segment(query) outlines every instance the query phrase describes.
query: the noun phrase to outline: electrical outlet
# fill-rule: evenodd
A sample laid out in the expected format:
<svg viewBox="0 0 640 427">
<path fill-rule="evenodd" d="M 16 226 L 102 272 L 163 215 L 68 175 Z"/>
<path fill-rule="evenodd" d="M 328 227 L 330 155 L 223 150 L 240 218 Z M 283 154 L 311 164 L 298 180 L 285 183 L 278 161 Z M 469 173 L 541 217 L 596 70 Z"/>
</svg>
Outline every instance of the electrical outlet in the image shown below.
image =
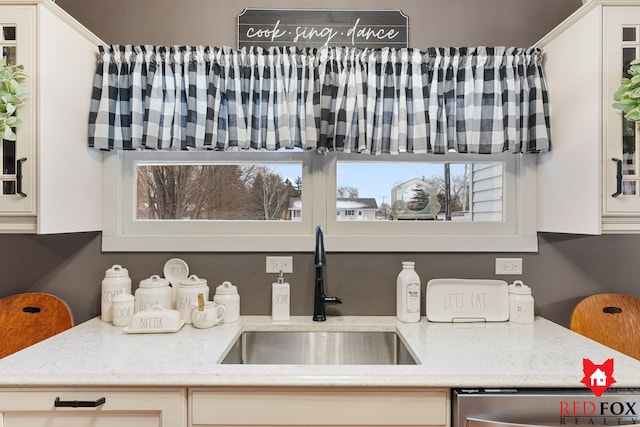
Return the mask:
<svg viewBox="0 0 640 427">
<path fill-rule="evenodd" d="M 522 275 L 522 258 L 496 258 L 495 263 L 495 275 Z"/>
<path fill-rule="evenodd" d="M 278 273 L 281 271 L 284 273 L 293 273 L 292 256 L 266 256 L 266 273 Z"/>
</svg>

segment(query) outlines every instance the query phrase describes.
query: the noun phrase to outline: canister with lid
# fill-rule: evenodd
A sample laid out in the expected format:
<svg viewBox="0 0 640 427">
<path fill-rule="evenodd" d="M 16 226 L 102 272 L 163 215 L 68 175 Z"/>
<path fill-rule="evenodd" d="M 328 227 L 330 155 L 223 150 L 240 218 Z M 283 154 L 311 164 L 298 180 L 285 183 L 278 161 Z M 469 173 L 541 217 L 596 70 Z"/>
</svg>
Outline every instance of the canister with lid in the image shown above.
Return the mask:
<svg viewBox="0 0 640 427">
<path fill-rule="evenodd" d="M 134 296 L 130 294 L 121 293 L 114 296 L 112 300 L 112 306 L 113 312 L 112 321 L 114 326 L 128 326 L 134 314 Z"/>
<path fill-rule="evenodd" d="M 128 270 L 117 264 L 107 270 L 101 284 L 101 320 L 107 322 L 112 322 L 113 315 L 112 312 L 112 298 L 116 295 L 122 293 L 131 294 L 131 280 L 128 273 Z"/>
<path fill-rule="evenodd" d="M 531 288 L 519 280 L 515 280 L 514 283 L 508 286 L 509 292 L 509 321 L 516 323 L 532 323 L 534 320 L 534 300 L 531 294 Z"/>
<path fill-rule="evenodd" d="M 192 324 L 192 317 L 191 313 L 193 304 L 198 304 L 198 294 L 202 293 L 204 297 L 204 301 L 208 301 L 209 297 L 209 288 L 207 284 L 207 280 L 191 274 L 190 276 L 182 280 L 177 292 L 176 307 L 180 314 L 182 320 L 183 320 L 188 324 Z"/>
<path fill-rule="evenodd" d="M 225 306 L 225 313 L 222 320 L 222 323 L 230 323 L 238 320 L 240 315 L 240 299 L 237 288 L 230 281 L 224 281 L 221 285 L 217 286 L 213 301 Z"/>
<path fill-rule="evenodd" d="M 135 293 L 135 313 L 145 310 L 149 310 L 155 305 L 159 305 L 166 309 L 173 309 L 173 292 L 168 280 L 157 275 L 152 275 L 152 276 L 141 281 L 139 286 Z"/>
</svg>

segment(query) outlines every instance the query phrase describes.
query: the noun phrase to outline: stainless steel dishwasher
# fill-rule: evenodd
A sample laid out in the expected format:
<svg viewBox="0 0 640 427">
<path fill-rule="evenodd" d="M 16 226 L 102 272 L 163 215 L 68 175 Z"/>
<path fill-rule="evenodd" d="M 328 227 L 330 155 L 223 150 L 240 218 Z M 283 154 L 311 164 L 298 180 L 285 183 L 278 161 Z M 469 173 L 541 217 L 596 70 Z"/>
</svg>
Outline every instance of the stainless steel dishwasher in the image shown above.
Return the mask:
<svg viewBox="0 0 640 427">
<path fill-rule="evenodd" d="M 588 388 L 582 389 L 453 389 L 452 394 L 452 427 L 493 427 L 552 426 L 612 426 L 640 424 L 640 389 L 607 389 L 601 397 L 596 397 Z"/>
</svg>

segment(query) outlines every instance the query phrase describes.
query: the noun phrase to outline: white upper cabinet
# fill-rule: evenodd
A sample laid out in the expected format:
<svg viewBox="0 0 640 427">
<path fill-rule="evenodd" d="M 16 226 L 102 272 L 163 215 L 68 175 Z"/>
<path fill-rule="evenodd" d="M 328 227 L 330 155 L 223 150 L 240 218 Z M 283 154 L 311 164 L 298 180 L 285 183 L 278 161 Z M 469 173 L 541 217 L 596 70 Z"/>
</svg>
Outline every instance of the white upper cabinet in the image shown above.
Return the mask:
<svg viewBox="0 0 640 427">
<path fill-rule="evenodd" d="M 552 151 L 538 155 L 537 175 L 538 183 L 538 231 L 587 234 L 640 232 L 640 141 L 637 124 L 624 120 L 621 112 L 613 108 L 613 96 L 630 62 L 640 55 L 640 1 L 618 0 L 592 0 L 577 11 L 538 43 L 545 53 L 545 72 L 548 83 L 552 134 Z"/>
<path fill-rule="evenodd" d="M 10 63 L 23 65 L 26 73 L 26 101 L 18 110 L 18 117 L 23 121 L 16 131 L 17 137 L 15 142 L 3 140 L 0 149 L 2 168 L 0 179 L 0 232 L 53 233 L 101 230 L 101 176 L 102 170 L 101 153 L 87 149 L 88 118 L 99 40 L 50 0 L 12 1 L 0 1 L 0 43 L 2 54 Z"/>
</svg>

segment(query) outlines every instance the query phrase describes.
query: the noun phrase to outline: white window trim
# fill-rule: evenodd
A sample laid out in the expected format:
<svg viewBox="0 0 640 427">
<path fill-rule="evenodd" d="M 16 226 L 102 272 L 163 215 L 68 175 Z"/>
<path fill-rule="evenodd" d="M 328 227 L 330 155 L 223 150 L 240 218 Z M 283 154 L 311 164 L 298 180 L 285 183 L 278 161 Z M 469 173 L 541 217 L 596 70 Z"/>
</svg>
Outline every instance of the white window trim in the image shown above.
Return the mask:
<svg viewBox="0 0 640 427">
<path fill-rule="evenodd" d="M 307 252 L 313 250 L 315 225 L 322 225 L 325 232 L 325 246 L 328 251 L 363 252 L 536 252 L 538 248 L 536 228 L 536 198 L 535 155 L 523 155 L 505 154 L 491 157 L 447 154 L 446 160 L 457 163 L 473 161 L 506 161 L 507 175 L 515 173 L 518 179 L 505 179 L 505 191 L 514 205 L 504 210 L 508 213 L 515 211 L 516 215 L 498 223 L 434 223 L 422 222 L 381 224 L 368 221 L 337 221 L 335 197 L 331 198 L 327 194 L 336 194 L 336 172 L 337 159 L 351 159 L 354 155 L 332 153 L 322 156 L 315 153 L 269 153 L 268 158 L 261 152 L 252 153 L 117 151 L 104 154 L 103 183 L 103 251 L 184 252 L 198 251 L 213 252 Z M 175 234 L 163 234 L 161 229 L 150 222 L 140 227 L 131 228 L 134 211 L 132 204 L 134 162 L 152 162 L 164 160 L 187 162 L 193 161 L 266 162 L 299 161 L 302 155 L 307 163 L 303 168 L 302 221 L 268 222 L 223 221 L 224 225 L 209 234 L 186 222 L 177 221 L 167 228 Z M 391 156 L 392 160 L 416 160 L 415 155 Z M 421 156 L 420 160 L 443 161 L 443 156 Z M 312 170 L 324 175 L 326 179 L 311 178 Z"/>
</svg>

